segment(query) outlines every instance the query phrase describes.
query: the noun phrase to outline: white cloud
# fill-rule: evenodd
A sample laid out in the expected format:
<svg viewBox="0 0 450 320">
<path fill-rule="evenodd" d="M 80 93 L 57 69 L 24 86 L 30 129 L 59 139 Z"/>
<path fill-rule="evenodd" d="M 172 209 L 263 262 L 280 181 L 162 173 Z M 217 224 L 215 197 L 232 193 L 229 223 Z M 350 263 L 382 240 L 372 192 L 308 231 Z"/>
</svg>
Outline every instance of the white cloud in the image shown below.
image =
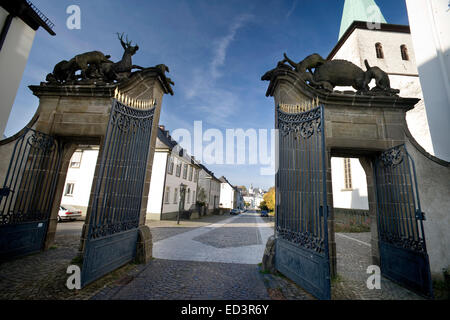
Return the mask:
<svg viewBox="0 0 450 320">
<path fill-rule="evenodd" d="M 252 15 L 244 14 L 236 18 L 229 28 L 227 35 L 214 42 L 212 59 L 210 65 L 194 69 L 191 81 L 185 91 L 186 98 L 190 100 L 196 99 L 193 108 L 200 113 L 199 117 L 212 124 L 217 126 L 228 127 L 231 123 L 229 119 L 231 115 L 236 114 L 239 107 L 239 100 L 235 93 L 227 89 L 219 87 L 216 82 L 221 76 L 219 68 L 225 65 L 225 61 L 228 48 L 235 38 L 237 32 L 246 22 L 252 18 Z"/>
<path fill-rule="evenodd" d="M 298 0 L 294 0 L 292 4 L 291 8 L 286 15 L 286 18 L 288 18 L 294 11 L 296 7 Z"/>
<path fill-rule="evenodd" d="M 238 17 L 233 23 L 230 27 L 228 34 L 222 38 L 217 41 L 214 50 L 215 54 L 211 63 L 211 74 L 214 79 L 220 77 L 220 73 L 218 68 L 224 65 L 226 56 L 226 52 L 230 44 L 234 39 L 237 32 L 244 24 L 248 20 L 253 16 L 245 14 Z"/>
</svg>

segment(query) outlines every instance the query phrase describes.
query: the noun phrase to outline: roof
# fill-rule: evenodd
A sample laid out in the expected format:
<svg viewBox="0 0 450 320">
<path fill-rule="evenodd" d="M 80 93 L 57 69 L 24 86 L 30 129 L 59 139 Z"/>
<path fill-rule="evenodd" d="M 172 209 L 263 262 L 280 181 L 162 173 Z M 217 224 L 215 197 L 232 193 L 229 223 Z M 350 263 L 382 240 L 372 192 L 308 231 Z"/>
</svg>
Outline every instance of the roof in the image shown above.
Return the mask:
<svg viewBox="0 0 450 320">
<path fill-rule="evenodd" d="M 210 176 L 214 179 L 220 182 L 222 181 L 219 178 L 215 177 L 214 173 L 212 172 L 202 164 L 201 163 L 197 163 L 198 166 L 202 169 Z"/>
<path fill-rule="evenodd" d="M 157 134 L 158 139 L 170 149 L 173 149 L 177 144 L 177 143 L 174 139 L 173 141 L 169 133 L 169 131 L 161 129 L 163 128 L 158 127 L 158 136 Z"/>
<path fill-rule="evenodd" d="M 376 4 L 374 0 L 345 0 L 340 29 L 339 38 L 340 39 L 351 24 L 355 21 L 369 21 L 373 23 L 387 23 L 384 17 L 379 8 Z"/>
<path fill-rule="evenodd" d="M 26 23 L 30 27 L 34 30 L 36 30 L 40 27 L 43 27 L 47 32 L 53 36 L 57 34 L 53 30 L 55 24 L 43 14 L 31 1 L 27 0 L 13 0 L 15 1 L 7 0 L 0 0 L 0 5 L 11 14 L 18 17 Z"/>
<path fill-rule="evenodd" d="M 218 179 L 223 183 L 228 183 L 233 189 L 237 188 L 231 184 L 224 176 L 222 176 Z"/>
<path fill-rule="evenodd" d="M 354 30 L 359 29 L 364 29 L 373 31 L 390 32 L 406 33 L 410 33 L 410 29 L 409 25 L 402 25 L 382 23 L 380 24 L 380 28 L 374 29 L 370 28 L 367 22 L 363 21 L 353 21 L 339 40 L 335 46 L 331 51 L 326 60 L 331 60 L 337 52 L 342 46 L 353 32 Z"/>
</svg>

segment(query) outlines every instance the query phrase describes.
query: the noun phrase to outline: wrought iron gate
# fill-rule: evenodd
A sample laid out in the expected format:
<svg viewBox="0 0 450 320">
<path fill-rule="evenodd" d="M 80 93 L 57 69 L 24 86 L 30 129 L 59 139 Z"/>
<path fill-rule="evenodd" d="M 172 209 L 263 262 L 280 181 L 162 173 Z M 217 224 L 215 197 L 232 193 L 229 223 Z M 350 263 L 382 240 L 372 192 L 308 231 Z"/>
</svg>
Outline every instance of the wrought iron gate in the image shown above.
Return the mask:
<svg viewBox="0 0 450 320">
<path fill-rule="evenodd" d="M 149 150 L 153 119 L 155 107 L 147 110 L 137 109 L 125 105 L 113 98 L 112 107 L 107 131 L 102 148 L 100 164 L 94 192 L 86 242 L 84 251 L 82 273 L 82 287 L 87 284 L 123 265 L 134 258 L 136 250 L 140 212 Z"/>
<path fill-rule="evenodd" d="M 46 134 L 27 128 L 23 134 L 16 140 L 3 186 L 0 190 L 0 261 L 17 256 L 23 255 L 41 250 L 44 243 L 55 192 L 56 183 L 61 162 L 61 146 L 55 138 Z"/>
<path fill-rule="evenodd" d="M 374 165 L 376 185 L 378 230 L 381 267 L 381 271 L 383 275 L 410 288 L 429 296 L 433 296 L 432 289 L 429 262 L 426 246 L 423 226 L 424 214 L 421 210 L 415 171 L 414 163 L 407 151 L 404 144 L 384 151 L 376 160 Z"/>
<path fill-rule="evenodd" d="M 298 112 L 300 108 L 284 108 L 277 106 L 277 127 L 279 131 L 279 165 L 276 177 L 276 195 L 277 199 L 276 214 L 276 249 L 275 264 L 277 269 L 315 296 L 321 299 L 330 299 L 330 273 L 328 243 L 327 212 L 326 158 L 324 132 L 323 105 L 305 112 Z"/>
</svg>

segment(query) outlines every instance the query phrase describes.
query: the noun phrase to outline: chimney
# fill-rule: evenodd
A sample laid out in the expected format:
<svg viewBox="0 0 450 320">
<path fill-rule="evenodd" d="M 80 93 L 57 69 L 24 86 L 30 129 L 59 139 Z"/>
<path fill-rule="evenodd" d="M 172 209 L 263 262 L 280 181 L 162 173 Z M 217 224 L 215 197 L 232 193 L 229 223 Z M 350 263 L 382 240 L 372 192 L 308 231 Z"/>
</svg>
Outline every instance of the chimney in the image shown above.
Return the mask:
<svg viewBox="0 0 450 320">
<path fill-rule="evenodd" d="M 163 125 L 159 125 L 159 128 L 163 131 L 165 131 L 165 126 Z"/>
</svg>

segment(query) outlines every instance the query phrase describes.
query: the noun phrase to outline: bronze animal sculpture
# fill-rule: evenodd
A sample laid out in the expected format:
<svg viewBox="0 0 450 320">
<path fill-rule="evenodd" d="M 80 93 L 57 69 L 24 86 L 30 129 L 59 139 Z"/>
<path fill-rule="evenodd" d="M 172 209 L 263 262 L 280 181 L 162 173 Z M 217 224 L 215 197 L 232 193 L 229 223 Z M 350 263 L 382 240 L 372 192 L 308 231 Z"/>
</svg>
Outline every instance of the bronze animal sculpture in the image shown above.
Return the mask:
<svg viewBox="0 0 450 320">
<path fill-rule="evenodd" d="M 312 68 L 315 68 L 325 63 L 327 60 L 323 59 L 320 55 L 315 53 L 308 56 L 303 60 L 298 63 L 296 63 L 292 60 L 287 57 L 286 53 L 284 53 L 284 60 L 281 61 L 282 63 L 287 62 L 298 72 L 301 73 L 306 72 L 308 69 L 312 74 Z"/>
<path fill-rule="evenodd" d="M 335 86 L 351 86 L 359 92 L 367 92 L 369 89 L 366 75 L 363 70 L 351 62 L 344 60 L 331 60 L 317 67 L 313 75 L 311 83 L 315 86 L 319 86 L 328 91 L 333 91 Z"/>
<path fill-rule="evenodd" d="M 81 70 L 81 78 L 86 80 L 86 72 L 89 66 L 94 66 L 98 70 L 100 69 L 100 65 L 104 62 L 107 62 L 111 55 L 105 55 L 99 51 L 92 51 L 81 54 L 77 55 L 69 61 L 76 69 L 74 71 Z"/>
<path fill-rule="evenodd" d="M 127 37 L 125 42 L 122 35 L 117 34 L 121 44 L 125 51 L 120 61 L 116 62 L 109 60 L 110 56 L 106 55 L 99 51 L 92 51 L 77 55 L 70 60 L 63 60 L 56 64 L 52 72 L 46 76 L 46 81 L 52 83 L 74 82 L 80 80 L 97 80 L 109 82 L 121 80 L 128 77 L 131 73 L 133 69 L 145 69 L 132 63 L 132 56 L 138 51 L 139 47 L 138 45 L 133 46 Z M 75 74 L 81 69 L 81 74 Z"/>
<path fill-rule="evenodd" d="M 277 67 L 266 72 L 261 78 L 261 80 L 266 81 L 271 81 L 275 73 L 275 71 L 283 69 L 289 70 L 293 70 L 290 67 L 283 63 L 286 61 L 282 60 L 277 63 Z"/>
<path fill-rule="evenodd" d="M 126 38 L 126 43 L 123 39 L 123 32 L 120 36 L 118 32 L 117 34 L 118 38 L 124 50 L 125 50 L 121 60 L 115 63 L 111 62 L 104 63 L 101 67 L 101 71 L 107 80 L 119 80 L 128 77 L 133 69 L 143 69 L 143 67 L 137 66 L 132 64 L 132 56 L 138 51 L 139 47 L 138 45 L 132 47 L 131 41 L 128 40 L 128 35 Z"/>
<path fill-rule="evenodd" d="M 400 92 L 400 90 L 396 89 L 392 89 L 390 86 L 390 80 L 388 74 L 382 70 L 378 67 L 375 66 L 371 68 L 367 60 L 364 60 L 365 65 L 367 69 L 366 74 L 366 79 L 367 83 L 370 83 L 371 79 L 375 79 L 376 85 L 376 87 L 371 90 L 376 91 L 383 91 L 389 94 L 396 94 Z"/>
<path fill-rule="evenodd" d="M 75 61 L 72 61 L 62 60 L 54 66 L 53 72 L 47 75 L 46 80 L 48 81 L 55 82 L 53 81 L 61 82 L 69 80 L 72 80 L 77 68 L 74 62 Z"/>
<path fill-rule="evenodd" d="M 378 92 L 389 95 L 399 93 L 399 90 L 390 88 L 390 83 L 388 75 L 378 67 L 371 67 L 365 59 L 365 64 L 367 69 L 365 72 L 359 67 L 351 62 L 344 60 L 326 60 L 316 53 L 308 56 L 297 64 L 284 53 L 284 59 L 278 63 L 276 68 L 266 73 L 261 80 L 271 80 L 273 72 L 282 67 L 286 61 L 290 64 L 301 78 L 315 88 L 321 88 L 327 91 L 333 91 L 334 87 L 339 86 L 352 86 L 360 94 L 365 94 L 369 92 L 369 83 L 372 79 L 376 79 L 376 87 L 370 91 L 375 93 Z"/>
</svg>

